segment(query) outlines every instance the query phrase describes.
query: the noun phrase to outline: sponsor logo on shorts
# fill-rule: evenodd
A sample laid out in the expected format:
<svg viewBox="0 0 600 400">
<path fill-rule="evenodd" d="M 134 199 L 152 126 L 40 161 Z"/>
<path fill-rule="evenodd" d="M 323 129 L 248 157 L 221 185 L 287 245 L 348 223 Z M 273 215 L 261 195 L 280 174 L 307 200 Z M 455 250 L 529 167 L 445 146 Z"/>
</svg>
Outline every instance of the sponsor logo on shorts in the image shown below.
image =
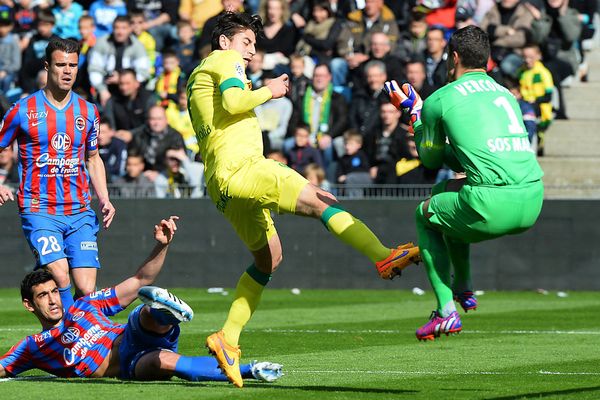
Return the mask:
<svg viewBox="0 0 600 400">
<path fill-rule="evenodd" d="M 97 251 L 97 243 L 92 241 L 83 241 L 82 243 L 81 241 L 80 248 L 82 250 L 86 250 Z"/>
<path fill-rule="evenodd" d="M 66 345 L 74 342 L 78 339 L 80 335 L 80 331 L 78 328 L 74 327 L 69 327 L 66 332 L 65 331 L 61 337 L 61 342 Z"/>
</svg>

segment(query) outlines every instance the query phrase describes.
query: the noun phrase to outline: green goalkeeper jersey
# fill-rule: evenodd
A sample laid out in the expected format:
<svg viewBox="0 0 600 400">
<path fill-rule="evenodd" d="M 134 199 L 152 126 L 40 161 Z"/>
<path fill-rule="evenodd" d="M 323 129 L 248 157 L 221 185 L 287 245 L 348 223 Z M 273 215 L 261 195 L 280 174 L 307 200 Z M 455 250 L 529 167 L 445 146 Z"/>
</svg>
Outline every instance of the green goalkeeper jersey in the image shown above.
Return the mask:
<svg viewBox="0 0 600 400">
<path fill-rule="evenodd" d="M 469 185 L 497 185 L 495 186 L 527 184 L 538 180 L 544 175 L 531 148 L 518 103 L 510 92 L 483 72 L 469 72 L 433 93 L 424 103 L 420 120 L 414 124 L 415 140 L 421 160 L 427 168 L 439 168 L 445 163 L 456 171 L 465 171 Z"/>
</svg>

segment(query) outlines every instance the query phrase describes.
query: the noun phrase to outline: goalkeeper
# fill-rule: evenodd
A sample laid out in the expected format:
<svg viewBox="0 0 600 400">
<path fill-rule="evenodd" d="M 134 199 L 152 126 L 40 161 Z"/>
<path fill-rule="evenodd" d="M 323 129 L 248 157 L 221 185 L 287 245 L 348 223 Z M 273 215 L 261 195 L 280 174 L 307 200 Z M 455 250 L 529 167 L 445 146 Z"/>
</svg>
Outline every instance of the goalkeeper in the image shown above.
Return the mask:
<svg viewBox="0 0 600 400">
<path fill-rule="evenodd" d="M 454 32 L 448 44 L 448 66 L 450 83 L 435 92 L 423 103 L 411 85 L 405 84 L 400 88 L 395 81 L 386 82 L 386 90 L 395 106 L 409 109 L 418 151 L 423 164 L 429 168 L 437 168 L 445 163 L 457 171 L 466 172 L 466 178 L 441 182 L 433 187 L 431 198 L 422 202 L 415 211 L 421 256 L 437 299 L 437 308 L 427 323 L 415 331 L 418 340 L 433 340 L 441 334 L 459 332 L 462 325 L 453 300 L 457 300 L 465 311 L 475 309 L 478 305 L 472 291 L 469 255 L 470 244 L 524 231 L 534 224 L 541 210 L 543 198 L 542 171 L 530 146 L 518 104 L 508 90 L 486 75 L 486 65 L 490 50 L 488 36 L 479 27 L 469 26 Z M 451 276 L 451 265 L 455 268 L 453 282 Z"/>
</svg>

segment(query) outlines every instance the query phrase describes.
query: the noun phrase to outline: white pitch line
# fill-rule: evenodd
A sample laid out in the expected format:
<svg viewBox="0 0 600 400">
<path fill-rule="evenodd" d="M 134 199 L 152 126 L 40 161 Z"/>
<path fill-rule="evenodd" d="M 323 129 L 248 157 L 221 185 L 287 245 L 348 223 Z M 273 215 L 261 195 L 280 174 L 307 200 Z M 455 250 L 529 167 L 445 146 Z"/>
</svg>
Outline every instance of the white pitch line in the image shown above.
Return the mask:
<svg viewBox="0 0 600 400">
<path fill-rule="evenodd" d="M 448 375 L 578 375 L 589 375 L 596 376 L 600 375 L 600 372 L 572 372 L 550 371 L 520 372 L 483 371 L 467 371 L 463 372 L 447 371 L 387 371 L 379 370 L 375 371 L 367 370 L 290 370 L 285 373 L 312 374 L 358 374 L 367 375 L 371 374 L 384 375 L 429 375 L 436 376 L 441 374 Z"/>
<path fill-rule="evenodd" d="M 365 330 L 323 329 L 275 329 L 268 328 L 264 329 L 248 329 L 244 332 L 253 333 L 280 333 L 303 334 L 401 334 L 412 333 L 412 330 L 373 330 L 369 329 Z M 463 330 L 461 334 L 483 334 L 487 335 L 494 334 L 517 335 L 532 335 L 536 334 L 547 335 L 600 335 L 600 331 L 587 331 L 565 330 L 507 330 L 497 331 L 475 330 Z M 36 329 L 22 328 L 0 328 L 0 332 L 27 332 L 32 333 Z M 197 332 L 214 332 L 214 329 L 201 329 L 199 330 L 193 329 Z"/>
</svg>

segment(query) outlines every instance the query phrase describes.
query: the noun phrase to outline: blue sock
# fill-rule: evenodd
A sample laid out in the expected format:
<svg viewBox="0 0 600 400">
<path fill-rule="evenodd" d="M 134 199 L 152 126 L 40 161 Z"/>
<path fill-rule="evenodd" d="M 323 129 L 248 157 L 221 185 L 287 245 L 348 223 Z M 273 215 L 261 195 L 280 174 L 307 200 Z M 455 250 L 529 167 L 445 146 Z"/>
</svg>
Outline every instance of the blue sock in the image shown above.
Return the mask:
<svg viewBox="0 0 600 400">
<path fill-rule="evenodd" d="M 181 356 L 177 362 L 175 368 L 175 376 L 190 381 L 228 381 L 226 375 L 222 373 L 218 367 L 218 363 L 213 357 L 201 356 L 192 357 L 188 356 Z M 242 378 L 253 378 L 250 364 L 241 364 L 240 367 Z"/>
<path fill-rule="evenodd" d="M 69 284 L 68 286 L 61 288 L 58 289 L 62 302 L 63 308 L 66 312 L 74 303 L 73 297 L 71 293 L 71 285 Z"/>
</svg>

